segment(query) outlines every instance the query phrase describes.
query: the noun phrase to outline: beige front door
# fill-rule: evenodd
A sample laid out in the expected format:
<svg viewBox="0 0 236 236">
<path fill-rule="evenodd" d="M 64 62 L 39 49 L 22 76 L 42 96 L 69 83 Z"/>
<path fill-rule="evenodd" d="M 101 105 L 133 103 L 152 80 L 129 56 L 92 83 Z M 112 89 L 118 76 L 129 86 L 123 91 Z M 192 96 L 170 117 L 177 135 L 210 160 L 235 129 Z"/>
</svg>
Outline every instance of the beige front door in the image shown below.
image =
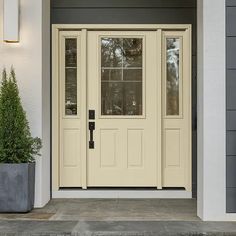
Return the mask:
<svg viewBox="0 0 236 236">
<path fill-rule="evenodd" d="M 134 187 L 135 186 L 157 186 L 157 101 L 158 97 L 157 92 L 157 86 L 158 82 L 157 73 L 157 57 L 156 32 L 142 32 L 137 31 L 133 32 L 111 31 L 107 32 L 101 31 L 88 32 L 88 62 L 87 66 L 88 70 L 88 108 L 95 111 L 94 148 L 88 149 L 88 186 Z"/>
<path fill-rule="evenodd" d="M 159 189 L 166 187 L 182 187 L 191 192 L 191 39 L 191 31 L 189 26 L 176 26 L 176 31 L 174 26 L 149 29 L 142 25 L 142 30 L 135 29 L 120 26 L 116 30 L 111 28 L 119 26 L 105 25 L 103 30 L 94 26 L 86 25 L 91 29 L 79 28 L 72 24 L 67 30 L 56 28 L 53 32 L 53 44 L 52 119 L 53 131 L 52 135 L 53 177 L 53 189 L 57 190 L 61 187 L 81 187 L 85 189 L 89 187 L 155 187 Z"/>
</svg>

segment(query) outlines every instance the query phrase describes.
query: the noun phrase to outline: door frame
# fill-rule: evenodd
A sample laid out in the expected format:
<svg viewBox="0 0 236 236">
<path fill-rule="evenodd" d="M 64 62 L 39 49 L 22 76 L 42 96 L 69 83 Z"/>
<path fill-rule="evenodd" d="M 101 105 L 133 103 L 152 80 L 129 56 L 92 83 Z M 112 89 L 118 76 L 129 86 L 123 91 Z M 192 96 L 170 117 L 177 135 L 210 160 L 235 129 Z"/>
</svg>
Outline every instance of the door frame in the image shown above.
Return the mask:
<svg viewBox="0 0 236 236">
<path fill-rule="evenodd" d="M 83 45 L 86 45 L 86 36 L 88 30 L 111 30 L 142 31 L 156 31 L 157 35 L 157 43 L 160 54 L 158 58 L 157 65 L 159 68 L 163 68 L 162 63 L 162 30 L 170 30 L 177 31 L 184 30 L 187 34 L 188 42 L 191 42 L 191 36 L 192 32 L 190 24 L 54 24 L 52 27 L 52 92 L 52 162 L 52 191 L 59 191 L 59 142 L 59 85 L 58 81 L 59 75 L 59 34 L 61 30 L 81 31 L 81 40 Z M 86 180 L 87 174 L 87 149 L 84 148 L 81 160 L 82 170 L 81 177 L 83 190 L 87 188 Z M 187 174 L 189 182 L 185 191 L 191 192 L 192 186 L 192 142 L 190 141 L 189 153 L 188 168 L 188 172 Z M 87 58 L 86 51 L 86 47 L 83 47 L 81 51 L 81 74 L 82 78 L 87 78 L 87 68 L 86 64 Z M 157 185 L 157 189 L 162 189 L 162 158 L 158 158 L 157 177 L 158 182 Z M 157 129 L 162 131 L 162 101 L 160 98 L 157 103 L 158 109 L 158 118 Z M 188 130 L 190 139 L 191 140 L 192 127 L 191 94 L 191 88 L 189 94 L 189 104 L 190 102 Z M 161 157 L 162 151 L 162 132 L 159 132 L 157 141 L 158 151 L 158 156 Z M 86 101 L 87 79 L 81 84 L 83 93 L 82 95 Z M 87 111 L 85 114 L 81 115 L 82 122 L 86 127 L 87 123 Z M 87 147 L 87 132 L 83 132 L 84 142 L 84 146 Z M 188 58 L 191 66 L 191 43 L 189 43 L 189 47 Z M 161 78 L 158 88 L 158 92 L 161 94 L 162 86 Z M 190 65 L 189 72 L 189 78 L 192 78 L 192 69 Z M 158 71 L 158 76 L 162 77 L 162 69 Z M 190 81 L 190 89 L 191 87 L 191 79 Z M 84 106 L 87 106 L 86 102 Z"/>
</svg>

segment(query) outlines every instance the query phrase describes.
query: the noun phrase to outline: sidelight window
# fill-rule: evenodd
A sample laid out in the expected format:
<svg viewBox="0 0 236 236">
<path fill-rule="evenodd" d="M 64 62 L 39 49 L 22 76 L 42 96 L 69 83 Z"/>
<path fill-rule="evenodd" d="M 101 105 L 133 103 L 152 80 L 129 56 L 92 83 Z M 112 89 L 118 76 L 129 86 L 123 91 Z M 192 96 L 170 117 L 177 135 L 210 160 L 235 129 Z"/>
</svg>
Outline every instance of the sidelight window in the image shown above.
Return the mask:
<svg viewBox="0 0 236 236">
<path fill-rule="evenodd" d="M 178 116 L 180 113 L 180 60 L 180 50 L 181 42 L 180 38 L 167 38 L 166 41 L 166 115 L 171 116 Z"/>
<path fill-rule="evenodd" d="M 75 38 L 66 38 L 65 41 L 65 115 L 69 116 L 73 115 L 77 115 L 77 39 Z"/>
</svg>

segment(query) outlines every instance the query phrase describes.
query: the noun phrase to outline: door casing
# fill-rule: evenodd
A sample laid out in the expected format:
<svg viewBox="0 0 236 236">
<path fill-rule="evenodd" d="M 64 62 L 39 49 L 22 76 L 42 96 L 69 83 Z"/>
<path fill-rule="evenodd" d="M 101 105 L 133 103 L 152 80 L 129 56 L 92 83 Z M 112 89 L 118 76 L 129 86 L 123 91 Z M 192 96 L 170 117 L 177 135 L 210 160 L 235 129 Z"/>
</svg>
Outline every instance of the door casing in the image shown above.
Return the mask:
<svg viewBox="0 0 236 236">
<path fill-rule="evenodd" d="M 157 25 L 159 24 L 151 25 L 136 25 L 119 25 L 80 25 L 77 24 L 73 25 L 53 25 L 52 30 L 52 107 L 52 191 L 58 191 L 60 178 L 59 171 L 59 163 L 58 159 L 60 151 L 59 146 L 59 122 L 59 105 L 58 92 L 60 88 L 58 81 L 59 75 L 59 33 L 63 30 L 80 31 L 81 37 L 81 42 L 85 47 L 81 47 L 81 78 L 87 78 L 87 71 L 86 64 L 87 58 L 86 50 L 86 35 L 88 30 L 122 30 L 129 31 L 133 30 L 152 31 L 156 31 L 157 35 L 157 46 L 160 53 L 162 49 L 162 31 L 176 31 L 180 30 L 185 31 L 189 41 L 188 49 L 189 53 L 185 54 L 188 58 L 189 63 L 187 72 L 188 74 L 188 78 L 191 78 L 191 25 L 174 25 Z M 88 187 L 86 182 L 87 176 L 87 134 L 86 129 L 82 134 L 84 147 L 82 151 L 81 160 L 81 186 L 84 190 Z M 189 143 L 188 155 L 189 157 L 187 161 L 188 170 L 185 176 L 186 180 L 186 190 L 191 191 L 191 176 L 192 172 L 191 153 L 191 140 Z M 87 90 L 86 80 L 80 80 L 81 92 L 81 96 L 86 102 L 86 88 Z M 157 142 L 159 155 L 161 156 L 163 147 L 162 134 L 159 134 Z M 188 135 L 190 141 L 191 139 L 191 109 L 189 109 Z M 87 126 L 87 112 L 84 114 L 80 114 L 81 124 Z M 162 184 L 161 171 L 158 170 L 158 178 L 157 188 L 161 189 L 163 185 Z M 161 116 L 157 123 L 158 129 L 163 129 L 163 120 Z M 162 55 L 160 55 L 157 66 L 163 70 L 162 59 Z M 162 102 L 161 99 L 158 103 L 158 112 L 162 113 Z M 158 168 L 162 168 L 163 164 L 161 158 L 158 158 Z M 189 106 L 191 103 L 191 89 L 189 91 Z M 85 102 L 82 109 L 88 110 L 87 104 Z M 158 86 L 159 92 L 161 93 L 162 86 Z M 162 77 L 161 69 L 158 76 Z M 191 88 L 191 80 L 189 82 L 189 88 Z"/>
</svg>

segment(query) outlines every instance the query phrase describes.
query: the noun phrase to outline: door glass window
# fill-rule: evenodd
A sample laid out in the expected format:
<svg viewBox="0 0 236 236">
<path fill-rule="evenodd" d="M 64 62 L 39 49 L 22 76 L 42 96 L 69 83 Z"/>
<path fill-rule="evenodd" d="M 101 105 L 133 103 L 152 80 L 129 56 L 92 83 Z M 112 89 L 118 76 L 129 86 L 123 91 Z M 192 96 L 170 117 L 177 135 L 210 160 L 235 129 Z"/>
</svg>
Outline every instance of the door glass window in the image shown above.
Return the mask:
<svg viewBox="0 0 236 236">
<path fill-rule="evenodd" d="M 102 38 L 101 41 L 101 111 L 102 115 L 124 115 L 128 116 L 137 115 L 142 115 L 143 113 L 142 97 L 143 97 L 142 91 L 143 81 L 143 38 Z"/>
<path fill-rule="evenodd" d="M 179 115 L 179 98 L 180 72 L 180 42 L 180 38 L 167 38 L 166 44 L 167 46 L 166 51 L 167 49 L 166 60 L 167 58 L 166 67 L 167 69 L 166 74 L 167 72 L 166 81 L 166 115 Z"/>
<path fill-rule="evenodd" d="M 66 39 L 65 40 L 65 88 L 65 115 L 77 115 L 77 39 L 75 38 L 68 38 Z"/>
</svg>

